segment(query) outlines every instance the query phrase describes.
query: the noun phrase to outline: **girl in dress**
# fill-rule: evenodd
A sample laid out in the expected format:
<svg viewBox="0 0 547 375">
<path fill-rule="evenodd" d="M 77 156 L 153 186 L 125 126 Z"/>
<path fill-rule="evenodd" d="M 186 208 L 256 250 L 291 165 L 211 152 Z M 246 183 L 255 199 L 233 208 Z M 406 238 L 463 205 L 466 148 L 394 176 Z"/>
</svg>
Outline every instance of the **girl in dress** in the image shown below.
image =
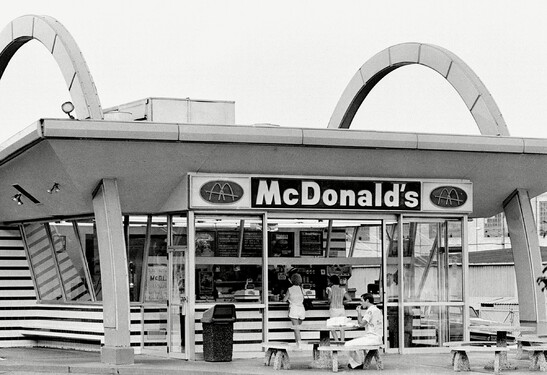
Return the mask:
<svg viewBox="0 0 547 375">
<path fill-rule="evenodd" d="M 301 348 L 301 341 L 300 326 L 305 318 L 305 310 L 303 305 L 304 297 L 303 291 L 301 286 L 302 282 L 302 278 L 300 274 L 296 273 L 291 276 L 290 282 L 291 280 L 292 286 L 288 289 L 283 301 L 285 302 L 289 301 L 289 313 L 288 315 L 291 321 L 295 336 L 297 350 Z"/>
</svg>

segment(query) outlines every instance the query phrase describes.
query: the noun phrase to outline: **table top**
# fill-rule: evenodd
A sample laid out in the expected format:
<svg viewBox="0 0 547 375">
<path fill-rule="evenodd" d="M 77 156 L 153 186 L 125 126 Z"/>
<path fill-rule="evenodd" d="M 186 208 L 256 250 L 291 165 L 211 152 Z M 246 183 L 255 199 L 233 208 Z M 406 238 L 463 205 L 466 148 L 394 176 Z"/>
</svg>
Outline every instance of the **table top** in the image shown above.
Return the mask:
<svg viewBox="0 0 547 375">
<path fill-rule="evenodd" d="M 531 327 L 520 326 L 500 325 L 471 325 L 470 328 L 494 332 L 504 332 L 502 331 L 509 332 L 519 331 L 522 332 L 530 332 L 535 331 L 535 328 Z"/>
<path fill-rule="evenodd" d="M 307 324 L 305 323 L 299 326 L 299 327 L 301 331 L 330 331 L 337 330 L 335 331 L 348 330 L 354 330 L 359 328 L 359 326 L 357 325 L 349 325 L 331 326 L 327 326 L 326 323 L 309 323 Z"/>
</svg>

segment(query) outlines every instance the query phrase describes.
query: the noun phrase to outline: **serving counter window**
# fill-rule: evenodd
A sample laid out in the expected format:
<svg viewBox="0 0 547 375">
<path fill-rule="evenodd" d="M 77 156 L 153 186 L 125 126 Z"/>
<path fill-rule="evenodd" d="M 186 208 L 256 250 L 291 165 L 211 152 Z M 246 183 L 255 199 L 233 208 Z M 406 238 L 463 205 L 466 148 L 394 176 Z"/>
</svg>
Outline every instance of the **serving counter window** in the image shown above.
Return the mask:
<svg viewBox="0 0 547 375">
<path fill-rule="evenodd" d="M 195 225 L 196 303 L 213 301 L 228 302 L 246 302 L 263 303 L 262 275 L 263 253 L 264 246 L 262 226 L 262 218 L 258 216 L 212 215 L 195 215 Z"/>
<path fill-rule="evenodd" d="M 269 301 L 274 302 L 281 301 L 290 284 L 288 280 L 292 274 L 299 273 L 303 280 L 303 289 L 307 297 L 313 300 L 315 305 L 328 304 L 329 275 L 339 276 L 341 286 L 357 301 L 362 293 L 371 292 L 380 300 L 380 282 L 382 262 L 382 241 L 381 222 L 372 220 L 340 220 L 327 218 L 320 219 L 285 218 L 268 220 L 269 256 L 268 262 L 269 288 Z"/>
<path fill-rule="evenodd" d="M 267 225 L 267 244 L 263 243 L 263 227 L 262 218 L 257 216 L 215 215 L 195 215 L 196 303 L 212 301 L 233 302 L 263 302 L 262 271 L 264 245 L 268 248 L 268 287 L 267 302 L 281 302 L 290 284 L 290 275 L 300 273 L 303 279 L 303 288 L 306 295 L 317 303 L 327 303 L 328 276 L 338 275 L 342 285 L 356 301 L 361 294 L 372 291 L 380 301 L 380 283 L 382 260 L 382 234 L 380 221 L 287 218 L 283 219 L 269 219 Z"/>
</svg>

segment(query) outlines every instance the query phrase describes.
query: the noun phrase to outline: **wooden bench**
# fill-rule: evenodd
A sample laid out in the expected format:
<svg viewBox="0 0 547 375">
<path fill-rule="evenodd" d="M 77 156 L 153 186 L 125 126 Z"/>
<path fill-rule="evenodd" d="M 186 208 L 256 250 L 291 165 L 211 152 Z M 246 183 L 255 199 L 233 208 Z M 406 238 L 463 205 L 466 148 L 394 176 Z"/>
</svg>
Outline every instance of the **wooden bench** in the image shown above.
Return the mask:
<svg viewBox="0 0 547 375">
<path fill-rule="evenodd" d="M 445 347 L 449 347 L 468 346 L 494 346 L 496 345 L 496 341 L 453 341 L 451 342 L 447 342 L 443 343 L 444 348 Z"/>
<path fill-rule="evenodd" d="M 547 336 L 527 335 L 523 335 L 516 338 L 517 344 L 517 350 L 516 359 L 528 359 L 530 354 L 525 352 L 522 348 L 532 346 L 539 344 L 540 345 L 547 344 Z"/>
<path fill-rule="evenodd" d="M 101 345 L 103 341 L 102 336 L 93 336 L 89 334 L 79 334 L 60 332 L 56 332 L 45 329 L 31 328 L 33 329 L 21 329 L 20 333 L 25 337 L 35 341 L 52 340 L 50 341 L 61 340 L 74 339 L 75 341 L 97 345 Z"/>
<path fill-rule="evenodd" d="M 500 360 L 502 352 L 507 352 L 510 350 L 506 347 L 490 346 L 476 346 L 466 345 L 464 346 L 455 346 L 451 347 L 452 355 L 452 363 L 454 371 L 458 372 L 461 371 L 470 371 L 470 367 L 469 360 L 467 354 L 469 352 L 495 352 L 494 365 L 494 373 L 499 374 L 500 372 Z"/>
<path fill-rule="evenodd" d="M 362 350 L 367 351 L 363 365 L 363 369 L 368 369 L 374 357 L 378 371 L 384 369 L 382 359 L 380 355 L 380 349 L 385 347 L 382 345 L 356 345 L 352 346 L 340 345 L 331 345 L 329 346 L 319 346 L 317 351 L 323 351 L 332 353 L 332 371 L 337 373 L 338 369 L 338 352 L 346 351 L 346 352 Z"/>
<path fill-rule="evenodd" d="M 273 365 L 273 370 L 279 370 L 283 369 L 290 370 L 290 360 L 288 354 L 288 350 L 296 350 L 296 346 L 285 342 L 262 342 L 262 347 L 266 349 L 265 356 L 264 365 L 267 366 Z"/>
<path fill-rule="evenodd" d="M 324 345 L 324 343 L 320 341 L 304 341 L 303 343 L 306 345 L 311 345 L 312 347 L 312 353 L 314 361 L 319 359 L 319 354 L 318 347 L 322 345 Z M 344 345 L 344 342 L 338 341 L 332 341 L 328 344 L 333 345 Z"/>
<path fill-rule="evenodd" d="M 530 352 L 529 357 L 531 359 L 530 370 L 538 370 L 542 372 L 547 372 L 547 362 L 546 358 L 547 350 L 547 345 L 533 345 L 531 346 L 523 346 L 522 349 L 523 352 Z"/>
</svg>

